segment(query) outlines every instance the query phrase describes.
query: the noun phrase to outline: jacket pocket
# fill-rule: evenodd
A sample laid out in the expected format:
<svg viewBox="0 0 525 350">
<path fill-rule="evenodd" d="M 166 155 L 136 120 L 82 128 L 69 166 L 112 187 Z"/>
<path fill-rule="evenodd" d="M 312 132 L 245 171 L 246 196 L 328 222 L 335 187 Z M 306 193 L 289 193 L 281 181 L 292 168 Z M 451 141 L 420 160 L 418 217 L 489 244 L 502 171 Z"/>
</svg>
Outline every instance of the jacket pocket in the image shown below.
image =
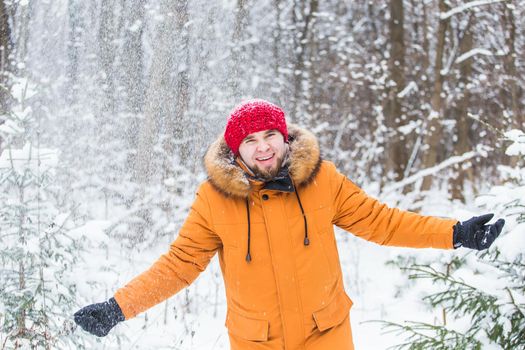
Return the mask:
<svg viewBox="0 0 525 350">
<path fill-rule="evenodd" d="M 324 331 L 329 329 L 342 323 L 348 315 L 351 307 L 353 303 L 343 290 L 328 304 L 328 305 L 319 310 L 314 312 L 313 315 L 314 320 L 317 326 L 320 331 Z"/>
<path fill-rule="evenodd" d="M 246 340 L 253 341 L 268 341 L 269 322 L 268 320 L 252 318 L 253 317 L 247 317 L 229 309 L 228 308 L 226 322 L 226 326 L 230 333 Z"/>
</svg>

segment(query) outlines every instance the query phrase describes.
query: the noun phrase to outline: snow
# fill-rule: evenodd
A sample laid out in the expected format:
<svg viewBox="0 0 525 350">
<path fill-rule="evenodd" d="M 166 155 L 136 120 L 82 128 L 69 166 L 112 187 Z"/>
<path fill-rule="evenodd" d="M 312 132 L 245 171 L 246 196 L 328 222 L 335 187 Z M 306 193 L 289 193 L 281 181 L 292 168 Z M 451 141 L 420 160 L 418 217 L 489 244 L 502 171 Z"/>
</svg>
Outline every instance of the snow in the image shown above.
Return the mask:
<svg viewBox="0 0 525 350">
<path fill-rule="evenodd" d="M 105 300 L 168 250 L 194 197 L 194 182 L 207 176 L 198 169 L 170 168 L 176 173 L 154 177 L 154 190 L 141 183 L 128 182 L 130 168 L 118 169 L 124 163 L 134 163 L 135 152 L 117 154 L 114 140 L 125 139 L 124 147 L 134 148 L 135 134 L 148 122 L 145 111 L 120 113 L 129 92 L 124 90 L 128 53 L 120 49 L 128 44 L 118 34 L 114 39 L 116 57 L 109 72 L 100 66 L 104 53 L 100 49 L 101 21 L 98 11 L 104 9 L 91 2 L 76 2 L 82 23 L 75 27 L 75 13 L 70 16 L 66 2 L 43 1 L 31 7 L 31 21 L 25 23 L 24 41 L 24 62 L 15 62 L 19 72 L 32 78 L 11 77 L 13 102 L 7 114 L 0 116 L 0 172 L 56 172 L 62 176 L 49 183 L 49 199 L 63 205 L 43 223 L 40 237 L 31 237 L 22 248 L 17 239 L 4 239 L 18 234 L 17 227 L 0 227 L 1 251 L 23 250 L 35 254 L 42 250 L 43 237 L 52 237 L 71 249 L 73 239 L 80 243 L 72 270 L 66 273 L 69 284 L 58 284 L 56 274 L 60 266 L 71 262 L 58 256 L 42 272 L 58 294 L 74 288 L 74 306 L 59 318 L 71 321 L 71 315 L 81 306 Z M 204 145 L 224 124 L 224 115 L 231 107 L 236 74 L 242 78 L 238 88 L 246 98 L 264 91 L 288 103 L 295 98 L 289 84 L 297 76 L 316 77 L 315 84 L 302 86 L 305 100 L 295 111 L 313 110 L 308 123 L 314 133 L 325 136 L 338 130 L 336 158 L 343 166 L 352 165 L 349 175 L 365 179 L 365 190 L 393 206 L 461 220 L 492 211 L 507 222 L 493 249 L 500 249 L 502 257 L 512 260 L 522 256 L 525 245 L 525 223 L 519 222 L 525 196 L 525 168 L 500 166 L 496 175 L 499 186 L 493 186 L 478 173 L 480 195 L 466 192 L 467 204 L 448 200 L 449 192 L 435 189 L 423 194 L 416 191 L 401 196 L 400 189 L 412 184 L 416 187 L 425 176 L 449 177 L 449 169 L 487 155 L 491 150 L 481 145 L 472 151 L 445 159 L 435 166 L 413 174 L 422 153 L 423 137 L 417 138 L 404 181 L 396 183 L 367 182 L 374 169 L 357 166 L 364 163 L 376 167 L 375 156 L 385 151 L 385 134 L 382 95 L 388 83 L 388 55 L 383 12 L 388 13 L 387 7 L 369 8 L 370 14 L 362 15 L 355 5 L 356 17 L 326 15 L 327 4 L 316 16 L 311 33 L 315 46 L 303 37 L 306 71 L 296 70 L 293 60 L 299 51 L 273 45 L 268 39 L 280 32 L 289 35 L 293 30 L 285 20 L 293 9 L 283 1 L 280 27 L 273 27 L 274 9 L 268 11 L 264 2 L 254 2 L 250 12 L 258 26 L 243 23 L 244 36 L 234 48 L 230 41 L 234 18 L 203 11 L 184 25 L 191 26 L 191 58 L 188 64 L 177 56 L 173 67 L 162 67 L 163 83 L 148 89 L 176 90 L 172 74 L 184 71 L 190 74 L 190 105 L 192 130 L 172 143 L 189 147 L 191 161 L 198 164 L 200 155 L 190 152 L 193 138 Z M 441 288 L 430 281 L 408 281 L 407 273 L 386 263 L 404 256 L 442 271 L 454 257 L 461 257 L 467 263 L 454 276 L 506 301 L 509 297 L 495 269 L 476 254 L 465 249 L 450 251 L 381 247 L 336 230 L 346 290 L 354 303 L 350 316 L 356 349 L 387 349 L 402 341 L 402 335 L 384 332 L 377 321 L 444 323 L 439 309 L 432 309 L 420 299 Z M 76 328 L 74 338 L 85 341 L 87 349 L 229 349 L 227 330 L 224 325 L 227 305 L 217 256 L 192 286 L 135 318 L 119 324 L 106 338 L 98 339 Z M 141 58 L 143 83 L 148 85 L 156 67 L 152 64 L 158 32 L 157 23 L 167 24 L 174 14 L 158 12 L 161 7 L 152 1 L 145 8 L 149 18 L 127 21 L 128 12 L 112 25 L 125 33 L 141 34 L 145 49 Z M 402 135 L 417 135 L 423 118 L 430 120 L 442 116 L 426 102 L 427 88 L 412 80 L 416 74 L 424 81 L 433 72 L 420 72 L 417 62 L 398 98 L 403 100 L 407 123 L 397 129 Z M 454 64 L 470 59 L 484 63 L 483 56 L 499 56 L 498 46 L 504 38 L 497 34 L 477 44 L 483 45 L 456 57 L 454 43 L 448 42 L 445 75 Z M 472 74 L 474 87 L 467 85 L 465 89 L 489 87 L 472 95 L 476 97 L 493 90 L 495 73 L 481 65 Z M 485 5 L 487 12 L 503 0 L 474 0 L 439 14 L 441 21 Z M 517 157 L 525 155 L 525 134 L 520 130 L 506 131 L 507 155 Z M 358 120 L 367 108 L 378 127 L 367 135 Z M 177 35 L 170 35 L 166 46 L 171 53 L 184 51 Z M 128 238 L 133 225 L 143 225 L 145 242 Z M 476 34 L 493 23 L 482 16 L 474 18 Z M 449 327 L 460 330 L 470 327 L 469 320 L 449 320 Z M 449 85 L 445 81 L 443 96 L 445 104 L 457 99 Z M 228 65 L 235 61 L 236 49 L 243 55 L 236 72 L 228 71 Z M 112 113 L 104 100 L 114 93 L 118 112 Z M 365 108 L 358 110 L 365 93 L 378 98 Z M 138 2 L 115 5 L 113 15 L 130 9 Z M 232 14 L 237 14 L 235 1 L 218 2 Z M 1 203 L 7 207 L 20 205 L 19 198 L 7 197 Z M 20 0 L 16 12 L 23 14 L 30 1 Z M 155 95 L 155 106 L 175 97 Z M 480 338 L 485 349 L 495 348 L 487 338 Z M 513 117 L 511 111 L 502 111 L 503 123 Z M 159 157 L 163 149 L 159 145 L 149 157 Z M 489 112 L 474 105 L 476 113 L 484 117 Z M 378 25 L 379 30 L 370 41 L 370 28 Z M 292 43 L 296 38 L 284 35 L 281 43 Z M 444 122 L 448 133 L 454 132 L 450 119 Z M 435 33 L 434 23 L 428 22 L 429 36 Z M 67 237 L 57 238 L 59 228 L 67 231 Z M 350 24 L 351 32 L 335 35 L 333 29 L 344 32 Z M 323 16 L 329 19 L 329 30 L 323 27 Z M 525 296 L 515 295 L 517 302 L 525 303 Z M 316 105 L 306 106 L 307 100 L 316 98 Z M 317 48 L 323 60 L 313 60 Z M 179 159 L 165 159 L 166 163 L 178 164 Z M 42 131 L 42 147 L 35 139 Z M 31 138 L 31 142 L 15 138 L 21 135 Z M 424 50 L 416 44 L 416 57 Z M 165 128 L 166 119 L 154 127 Z M 216 5 L 204 2 L 207 11 Z M 0 300 L 1 315 L 7 306 Z M 343 111 L 334 110 L 335 105 L 347 108 Z M 364 42 L 357 32 L 367 33 Z M 416 16 L 423 6 L 414 7 Z M 474 114 L 471 119 L 487 120 Z M 452 29 L 463 28 L 458 21 Z M 430 44 L 431 58 L 436 50 Z M 369 54 L 370 47 L 380 54 Z M 133 81 L 138 91 L 141 82 Z M 484 144 L 486 135 L 478 134 Z M 136 212 L 147 211 L 143 218 Z M 506 3 L 509 9 L 520 7 Z M 12 220 L 7 214 L 0 219 Z M 34 117 L 40 116 L 38 127 Z M 136 122 L 140 127 L 128 128 Z M 275 54 L 279 61 L 270 61 Z M 318 113 L 324 122 L 316 120 Z M 334 86 L 324 85 L 333 80 Z"/>
<path fill-rule="evenodd" d="M 406 97 L 409 93 L 418 91 L 418 87 L 416 83 L 413 81 L 412 81 L 408 84 L 407 84 L 405 88 L 397 94 L 397 97 L 402 98 Z"/>
<path fill-rule="evenodd" d="M 477 156 L 483 156 L 484 152 L 483 147 L 478 147 L 478 150 L 464 153 L 463 155 L 451 157 L 440 163 L 435 166 L 422 170 L 417 173 L 391 185 L 386 186 L 383 191 L 383 195 L 387 195 L 392 192 L 400 188 L 402 188 L 426 176 L 434 174 L 442 170 L 455 164 L 462 163 Z"/>
<path fill-rule="evenodd" d="M 476 7 L 485 5 L 489 5 L 501 2 L 505 2 L 507 0 L 474 0 L 476 1 L 467 2 L 459 6 L 455 7 L 448 11 L 440 14 L 440 18 L 441 20 L 445 20 L 455 15 Z"/>
<path fill-rule="evenodd" d="M 27 143 L 20 149 L 5 149 L 0 155 L 0 169 L 5 168 L 11 168 L 18 172 L 22 172 L 26 169 L 31 169 L 35 171 L 38 169 L 42 172 L 52 169 L 57 166 L 58 158 L 58 151 L 54 149 L 40 148 L 36 148 L 31 143 Z"/>
<path fill-rule="evenodd" d="M 510 156 L 525 155 L 525 134 L 520 130 L 514 129 L 509 131 L 504 134 L 506 138 L 510 140 L 512 143 L 506 150 L 506 154 Z"/>
<path fill-rule="evenodd" d="M 102 220 L 92 220 L 87 222 L 82 226 L 74 229 L 68 232 L 73 236 L 85 238 L 94 244 L 109 243 L 109 238 L 105 232 L 105 229 L 109 227 L 111 223 L 110 221 Z"/>
<path fill-rule="evenodd" d="M 505 258 L 512 260 L 516 259 L 518 255 L 523 254 L 525 245 L 525 223 L 521 223 L 514 226 L 512 230 L 506 228 L 507 233 L 498 238 L 495 242 L 495 247 L 499 248 Z M 506 225 L 508 226 L 512 226 L 512 222 Z"/>
<path fill-rule="evenodd" d="M 14 121 L 9 119 L 4 122 L 4 123 L 0 125 L 0 134 L 2 133 L 6 134 L 15 135 L 20 133 L 23 132 L 23 128 Z"/>
<path fill-rule="evenodd" d="M 137 32 L 141 27 L 143 23 L 139 20 L 137 20 L 127 29 L 132 32 Z"/>
<path fill-rule="evenodd" d="M 468 59 L 476 55 L 494 56 L 494 53 L 487 49 L 481 48 L 476 48 L 464 53 L 457 58 L 455 62 L 457 64 L 459 64 Z"/>
<path fill-rule="evenodd" d="M 398 131 L 403 134 L 406 135 L 410 134 L 412 132 L 418 128 L 421 124 L 420 122 L 411 120 L 405 126 L 398 127 Z"/>
<path fill-rule="evenodd" d="M 14 98 L 19 102 L 23 102 L 29 99 L 37 94 L 37 86 L 28 79 L 26 78 L 17 77 L 13 79 L 13 84 L 11 88 L 11 93 Z"/>
</svg>

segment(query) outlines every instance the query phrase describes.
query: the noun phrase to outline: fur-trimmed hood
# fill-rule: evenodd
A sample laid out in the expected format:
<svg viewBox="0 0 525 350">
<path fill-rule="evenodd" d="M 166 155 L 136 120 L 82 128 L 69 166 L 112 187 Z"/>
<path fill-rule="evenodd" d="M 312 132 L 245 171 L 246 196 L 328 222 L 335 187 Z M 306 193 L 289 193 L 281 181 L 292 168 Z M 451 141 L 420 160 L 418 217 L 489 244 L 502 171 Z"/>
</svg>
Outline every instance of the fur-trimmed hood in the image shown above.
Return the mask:
<svg viewBox="0 0 525 350">
<path fill-rule="evenodd" d="M 248 197 L 252 187 L 252 183 L 243 169 L 235 162 L 235 157 L 227 145 L 222 134 L 216 141 L 211 144 L 204 158 L 204 163 L 208 174 L 208 178 L 212 186 L 227 197 L 244 198 Z M 299 187 L 306 185 L 314 178 L 318 171 L 321 163 L 321 159 L 319 145 L 315 136 L 310 132 L 305 129 L 293 124 L 288 124 L 289 142 L 289 173 L 295 185 Z"/>
</svg>

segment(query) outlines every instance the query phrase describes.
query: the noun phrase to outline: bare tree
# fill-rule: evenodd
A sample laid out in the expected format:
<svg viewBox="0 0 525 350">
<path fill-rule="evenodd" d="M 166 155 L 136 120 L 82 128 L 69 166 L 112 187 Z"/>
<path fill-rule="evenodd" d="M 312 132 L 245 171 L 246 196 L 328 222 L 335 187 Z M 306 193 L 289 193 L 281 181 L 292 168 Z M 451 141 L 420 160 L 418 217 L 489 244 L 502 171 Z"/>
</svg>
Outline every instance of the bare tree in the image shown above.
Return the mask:
<svg viewBox="0 0 525 350">
<path fill-rule="evenodd" d="M 240 83 L 243 73 L 242 67 L 246 62 L 247 55 L 246 44 L 244 41 L 246 29 L 248 22 L 248 7 L 247 9 L 248 0 L 237 0 L 232 38 L 230 43 L 231 57 L 232 56 L 229 77 L 229 85 L 231 89 L 232 96 L 234 100 L 238 100 L 243 94 L 242 88 Z"/>
<path fill-rule="evenodd" d="M 5 113 L 9 104 L 9 72 L 12 71 L 11 56 L 12 44 L 11 31 L 9 21 L 9 16 L 6 4 L 4 0 L 0 1 L 0 113 Z M 0 123 L 4 123 L 2 119 L 0 119 Z M 1 144 L 1 138 L 0 140 L 0 146 Z"/>
<path fill-rule="evenodd" d="M 431 104 L 431 111 L 426 121 L 425 134 L 425 139 L 424 143 L 427 148 L 424 154 L 422 164 L 423 168 L 429 168 L 433 166 L 437 163 L 438 159 L 439 144 L 442 138 L 442 127 L 441 123 L 443 111 L 443 99 L 442 94 L 443 90 L 444 76 L 442 71 L 446 40 L 445 40 L 449 23 L 449 19 L 439 19 L 437 34 L 437 39 L 434 64 L 434 79 L 430 104 Z M 423 181 L 422 190 L 429 190 L 432 184 L 432 176 L 426 176 Z M 439 0 L 439 14 L 445 13 L 448 8 L 445 0 Z"/>
<path fill-rule="evenodd" d="M 142 42 L 145 25 L 146 25 L 144 16 L 145 12 L 145 0 L 127 1 L 123 0 L 121 5 L 126 6 L 126 15 L 127 25 L 125 26 L 123 35 L 124 39 L 124 45 L 122 58 L 123 72 L 123 83 L 126 94 L 126 108 L 133 113 L 139 113 L 143 111 L 144 95 L 144 51 Z"/>
<path fill-rule="evenodd" d="M 79 63 L 80 55 L 79 48 L 81 28 L 83 27 L 83 21 L 80 9 L 80 4 L 78 0 L 68 0 L 68 16 L 69 26 L 67 44 L 67 55 L 68 57 L 66 69 L 67 78 L 66 99 L 71 106 L 78 98 L 79 82 Z"/>
<path fill-rule="evenodd" d="M 0 114 L 5 113 L 8 108 L 10 99 L 9 88 L 9 72 L 12 70 L 10 57 L 12 45 L 11 36 L 11 32 L 9 24 L 9 17 L 6 5 L 4 0 L 0 1 Z M 2 152 L 3 139 L 0 135 L 0 155 Z M 0 116 L 0 125 L 4 123 L 4 119 Z"/>
<path fill-rule="evenodd" d="M 135 177 L 139 183 L 146 184 L 150 182 L 153 174 L 153 161 L 155 153 L 154 148 L 159 136 L 159 130 L 162 125 L 165 118 L 172 118 L 175 113 L 175 101 L 174 94 L 176 82 L 175 77 L 175 60 L 173 46 L 176 30 L 176 21 L 177 1 L 171 1 L 167 0 L 162 2 L 161 9 L 164 18 L 158 25 L 156 31 L 157 34 L 154 41 L 154 51 L 151 63 L 148 88 L 147 87 L 144 111 L 144 117 L 138 133 L 137 158 L 135 164 Z"/>
<path fill-rule="evenodd" d="M 293 11 L 293 25 L 296 32 L 294 36 L 294 47 L 295 57 L 293 73 L 293 81 L 294 85 L 293 90 L 294 94 L 292 111 L 295 117 L 301 124 L 307 124 L 308 121 L 302 113 L 301 102 L 304 98 L 303 91 L 303 84 L 308 78 L 306 68 L 308 57 L 307 49 L 309 40 L 311 39 L 311 32 L 316 13 L 317 13 L 319 4 L 317 0 L 299 1 L 295 0 Z"/>
<path fill-rule="evenodd" d="M 121 2 L 126 14 L 126 22 L 124 26 L 122 35 L 124 40 L 123 51 L 121 55 L 122 72 L 121 81 L 125 95 L 124 110 L 130 113 L 127 124 L 125 136 L 129 149 L 132 150 L 128 155 L 128 168 L 133 169 L 136 159 L 136 152 L 138 144 L 138 132 L 141 128 L 142 122 L 141 118 L 144 107 L 145 97 L 144 57 L 143 36 L 146 24 L 145 19 L 145 0 L 129 1 L 122 0 Z"/>
<path fill-rule="evenodd" d="M 506 76 L 506 82 L 508 85 L 508 93 L 510 96 L 510 105 L 512 113 L 512 126 L 521 129 L 524 127 L 524 118 L 522 108 L 521 100 L 523 93 L 523 88 L 519 81 L 519 75 L 516 66 L 516 59 L 518 54 L 516 50 L 516 20 L 514 12 L 516 10 L 504 3 L 501 18 L 504 32 L 506 51 L 503 60 Z"/>
<path fill-rule="evenodd" d="M 406 141 L 404 135 L 397 129 L 403 124 L 405 117 L 402 108 L 401 99 L 398 95 L 403 89 L 405 85 L 405 79 L 404 75 L 405 61 L 404 22 L 404 15 L 403 0 L 391 0 L 389 4 L 390 13 L 389 30 L 390 56 L 388 64 L 390 77 L 386 88 L 388 96 L 385 102 L 384 111 L 389 138 L 385 141 L 387 150 L 387 163 L 386 170 L 394 172 L 394 180 L 398 181 L 403 178 L 404 170 L 408 160 L 408 155 L 406 149 Z"/>
<path fill-rule="evenodd" d="M 118 20 L 115 12 L 116 0 L 107 0 L 100 7 L 100 21 L 97 36 L 99 48 L 98 53 L 101 69 L 99 76 L 100 86 L 102 93 L 102 114 L 108 113 L 113 116 L 115 112 L 115 78 L 114 80 L 115 70 L 114 64 L 117 50 L 115 42 L 119 35 L 117 25 Z"/>
<path fill-rule="evenodd" d="M 274 8 L 276 16 L 275 19 L 275 27 L 273 35 L 273 49 L 274 63 L 275 61 L 274 68 L 274 76 L 277 77 L 280 75 L 279 71 L 279 67 L 281 63 L 281 56 L 280 52 L 282 48 L 282 27 L 281 23 L 282 17 L 282 11 L 281 7 L 283 2 L 280 0 L 274 0 L 273 5 L 274 3 Z"/>
<path fill-rule="evenodd" d="M 15 40 L 16 44 L 13 48 L 13 58 L 17 63 L 16 68 L 17 72 L 23 71 L 25 67 L 26 56 L 28 51 L 28 42 L 30 30 L 30 23 L 33 12 L 34 2 L 30 1 L 26 3 L 20 2 L 13 7 L 14 12 L 16 15 L 12 18 L 13 22 L 12 33 Z"/>
<path fill-rule="evenodd" d="M 468 116 L 471 94 L 469 90 L 468 85 L 471 80 L 472 70 L 472 58 L 460 61 L 459 66 L 460 75 L 459 82 L 459 86 L 461 89 L 461 95 L 454 112 L 456 120 L 454 151 L 455 155 L 461 155 L 471 150 L 470 129 L 470 124 Z M 464 169 L 457 164 L 454 170 L 455 176 L 450 180 L 451 192 L 451 198 L 465 201 L 463 193 L 465 181 L 467 179 L 473 181 L 473 170 L 471 165 Z M 473 16 L 470 15 L 466 26 L 460 34 L 459 40 L 459 54 L 461 55 L 470 52 L 473 47 L 473 35 L 471 27 Z"/>
<path fill-rule="evenodd" d="M 187 168 L 192 149 L 188 131 L 191 124 L 188 118 L 190 77 L 189 78 L 190 60 L 189 21 L 188 4 L 187 0 L 175 1 L 175 31 L 177 40 L 176 61 L 175 102 L 174 116 L 168 116 L 166 123 L 166 138 L 164 139 L 163 146 L 167 156 L 166 161 L 170 163 L 174 158 L 177 155 L 181 164 Z M 168 164 L 163 167 L 167 178 L 174 176 L 172 167 Z"/>
</svg>

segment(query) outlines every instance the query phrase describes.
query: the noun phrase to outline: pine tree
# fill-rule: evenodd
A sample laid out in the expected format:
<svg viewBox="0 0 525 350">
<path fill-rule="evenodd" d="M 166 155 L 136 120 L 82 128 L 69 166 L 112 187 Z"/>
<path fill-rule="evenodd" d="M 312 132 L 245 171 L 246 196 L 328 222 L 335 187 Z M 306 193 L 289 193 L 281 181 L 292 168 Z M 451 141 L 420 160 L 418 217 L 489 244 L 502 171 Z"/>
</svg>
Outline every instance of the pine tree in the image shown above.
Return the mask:
<svg viewBox="0 0 525 350">
<path fill-rule="evenodd" d="M 494 187 L 488 195 L 478 200 L 478 204 L 484 204 L 507 220 L 506 228 L 494 247 L 486 251 L 477 253 L 469 252 L 463 256 L 457 255 L 447 264 L 439 268 L 434 264 L 416 264 L 413 259 L 398 258 L 393 264 L 399 266 L 412 279 L 417 281 L 429 280 L 441 289 L 424 297 L 423 301 L 436 310 L 440 310 L 443 316 L 440 324 L 407 321 L 403 324 L 392 322 L 382 322 L 385 329 L 390 332 L 395 332 L 405 337 L 405 341 L 391 348 L 398 349 L 420 350 L 427 349 L 459 350 L 468 349 L 483 349 L 488 346 L 507 350 L 525 349 L 525 256 L 523 252 L 523 232 L 513 228 L 525 222 L 525 203 L 522 194 L 525 189 L 525 169 L 517 167 L 500 166 L 501 174 L 507 174 L 507 183 L 503 186 Z M 517 129 L 504 134 L 506 138 L 513 142 L 507 150 L 507 155 L 523 157 L 525 153 L 525 134 Z M 475 283 L 467 282 L 460 276 L 466 267 L 470 275 L 477 274 Z"/>
<path fill-rule="evenodd" d="M 17 103 L 12 108 L 0 130 L 0 135 L 5 141 L 5 147 L 0 157 L 0 276 L 2 282 L 0 288 L 0 341 L 3 349 L 34 349 L 71 348 L 82 348 L 82 344 L 75 344 L 69 334 L 71 329 L 70 314 L 73 307 L 75 290 L 72 272 L 80 248 L 80 239 L 67 235 L 67 230 L 72 228 L 68 212 L 62 212 L 56 203 L 58 190 L 53 178 L 58 162 L 58 156 L 56 151 L 39 146 L 39 122 L 25 102 L 35 93 L 34 86 L 25 79 L 15 79 L 11 92 Z"/>
<path fill-rule="evenodd" d="M 457 277 L 450 271 L 440 271 L 428 265 L 410 265 L 401 268 L 408 273 L 409 279 L 429 279 L 434 283 L 443 287 L 440 291 L 427 295 L 424 299 L 432 308 L 441 309 L 443 316 L 443 324 L 433 324 L 409 321 L 404 324 L 389 322 L 384 322 L 385 328 L 389 331 L 394 331 L 406 337 L 406 341 L 393 347 L 395 349 L 448 349 L 483 349 L 487 344 L 498 345 L 502 349 L 525 349 L 525 304 L 519 302 L 525 295 L 525 259 L 522 253 L 513 260 L 504 259 L 498 248 L 481 255 L 479 264 L 486 264 L 494 268 L 497 274 L 493 276 L 495 285 L 501 286 L 496 293 L 470 284 Z M 470 327 L 464 331 L 456 331 L 447 321 L 447 317 L 451 317 L 455 320 L 467 319 Z M 456 258 L 447 266 L 453 266 L 457 269 L 465 265 L 465 260 Z"/>
</svg>

